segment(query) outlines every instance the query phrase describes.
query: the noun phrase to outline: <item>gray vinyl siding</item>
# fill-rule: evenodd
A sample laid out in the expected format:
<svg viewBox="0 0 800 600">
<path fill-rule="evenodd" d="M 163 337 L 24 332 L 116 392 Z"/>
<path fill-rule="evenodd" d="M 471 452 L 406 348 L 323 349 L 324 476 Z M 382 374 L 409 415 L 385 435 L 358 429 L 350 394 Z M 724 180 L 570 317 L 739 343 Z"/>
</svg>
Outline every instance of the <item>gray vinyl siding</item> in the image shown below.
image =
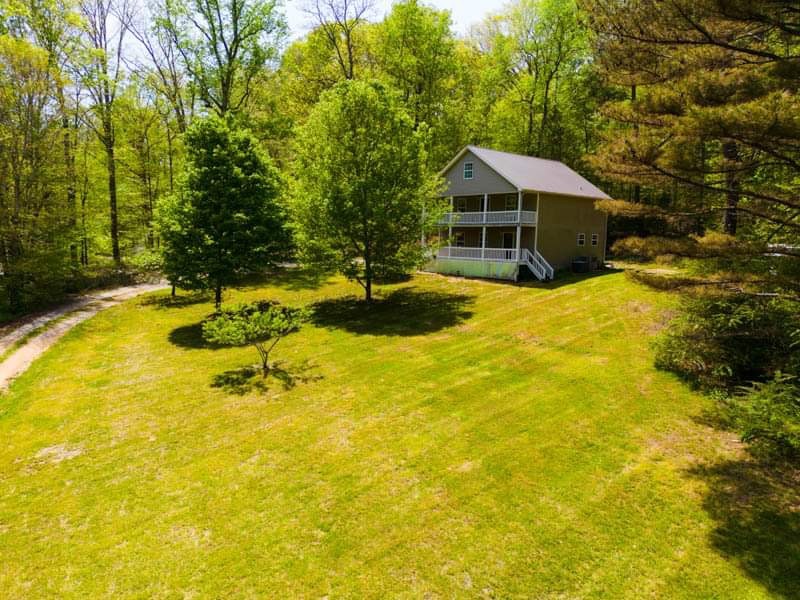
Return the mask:
<svg viewBox="0 0 800 600">
<path fill-rule="evenodd" d="M 453 165 L 450 170 L 445 173 L 444 178 L 448 183 L 448 187 L 443 196 L 462 196 L 517 192 L 516 188 L 498 174 L 485 163 L 471 152 L 466 152 L 462 158 Z M 464 170 L 464 163 L 473 162 L 473 179 L 465 180 L 463 176 Z"/>
<path fill-rule="evenodd" d="M 573 259 L 583 256 L 592 256 L 600 260 L 604 260 L 606 240 L 606 214 L 595 209 L 593 200 L 589 199 L 545 194 L 541 194 L 538 218 L 539 227 L 538 250 L 554 268 L 569 268 Z M 586 246 L 577 246 L 577 233 L 584 233 L 586 237 Z M 591 234 L 598 234 L 599 244 L 595 247 L 591 246 Z"/>
</svg>

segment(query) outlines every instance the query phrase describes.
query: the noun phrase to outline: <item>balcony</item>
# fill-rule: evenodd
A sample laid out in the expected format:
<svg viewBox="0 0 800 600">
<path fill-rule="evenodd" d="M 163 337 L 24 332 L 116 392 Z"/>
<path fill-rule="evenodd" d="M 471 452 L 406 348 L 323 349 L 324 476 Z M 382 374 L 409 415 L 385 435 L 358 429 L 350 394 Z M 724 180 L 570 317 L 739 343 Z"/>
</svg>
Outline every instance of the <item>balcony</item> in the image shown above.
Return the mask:
<svg viewBox="0 0 800 600">
<path fill-rule="evenodd" d="M 439 222 L 440 225 L 447 226 L 486 226 L 509 225 L 527 225 L 532 226 L 537 224 L 537 213 L 534 211 L 515 211 L 460 212 L 454 212 L 446 213 Z"/>
</svg>

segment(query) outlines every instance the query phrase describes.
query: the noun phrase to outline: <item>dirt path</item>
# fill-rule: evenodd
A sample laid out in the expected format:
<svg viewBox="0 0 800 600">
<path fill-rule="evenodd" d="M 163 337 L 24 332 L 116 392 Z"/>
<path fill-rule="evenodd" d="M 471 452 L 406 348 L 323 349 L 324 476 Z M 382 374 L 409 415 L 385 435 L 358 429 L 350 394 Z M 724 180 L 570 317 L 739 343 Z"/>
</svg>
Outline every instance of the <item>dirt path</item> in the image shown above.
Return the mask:
<svg viewBox="0 0 800 600">
<path fill-rule="evenodd" d="M 33 331 L 54 321 L 59 320 L 39 334 L 35 335 L 20 347 L 7 356 L 0 366 L 0 389 L 7 389 L 11 381 L 25 371 L 33 362 L 59 339 L 75 326 L 101 311 L 141 294 L 165 288 L 164 282 L 156 284 L 144 284 L 121 287 L 83 296 L 65 305 L 37 316 L 7 331 L 0 339 L 0 356 Z"/>
</svg>

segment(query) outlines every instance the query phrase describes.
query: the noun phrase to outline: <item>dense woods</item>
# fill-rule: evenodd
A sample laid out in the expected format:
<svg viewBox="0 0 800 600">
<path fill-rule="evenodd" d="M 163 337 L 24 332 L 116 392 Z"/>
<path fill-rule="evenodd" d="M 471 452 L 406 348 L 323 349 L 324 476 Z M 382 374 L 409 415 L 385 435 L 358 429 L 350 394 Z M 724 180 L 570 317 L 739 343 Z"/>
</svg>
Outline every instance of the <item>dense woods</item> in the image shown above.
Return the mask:
<svg viewBox="0 0 800 600">
<path fill-rule="evenodd" d="M 616 199 L 602 204 L 611 215 L 615 254 L 678 263 L 686 276 L 640 276 L 648 284 L 682 291 L 686 298 L 684 311 L 660 345 L 659 362 L 694 382 L 741 398 L 740 385 L 756 385 L 754 394 L 783 398 L 780 410 L 800 422 L 796 376 L 800 374 L 800 100 L 800 9 L 788 0 L 753 3 L 742 0 L 515 0 L 461 36 L 455 34 L 449 13 L 415 0 L 400 0 L 383 19 L 368 0 L 309 0 L 303 4 L 314 28 L 291 42 L 280 2 L 270 0 L 5 0 L 0 3 L 0 307 L 5 315 L 30 310 L 71 290 L 162 265 L 164 240 L 155 218 L 180 205 L 200 149 L 187 149 L 193 124 L 213 117 L 253 142 L 283 174 L 277 210 L 300 215 L 291 193 L 321 182 L 322 159 L 334 161 L 332 116 L 333 90 L 348 80 L 366 81 L 389 94 L 409 132 L 397 138 L 425 146 L 414 153 L 414 173 L 433 173 L 468 142 L 563 161 L 605 188 Z M 752 403 L 743 408 L 734 403 L 731 419 L 752 423 Z M 753 437 L 775 442 L 769 426 L 750 429 Z M 779 444 L 800 447 L 797 433 L 782 435 Z M 168 265 L 177 273 L 183 267 L 167 252 Z M 757 416 L 771 423 L 768 404 Z M 361 265 L 352 252 L 342 260 Z"/>
</svg>

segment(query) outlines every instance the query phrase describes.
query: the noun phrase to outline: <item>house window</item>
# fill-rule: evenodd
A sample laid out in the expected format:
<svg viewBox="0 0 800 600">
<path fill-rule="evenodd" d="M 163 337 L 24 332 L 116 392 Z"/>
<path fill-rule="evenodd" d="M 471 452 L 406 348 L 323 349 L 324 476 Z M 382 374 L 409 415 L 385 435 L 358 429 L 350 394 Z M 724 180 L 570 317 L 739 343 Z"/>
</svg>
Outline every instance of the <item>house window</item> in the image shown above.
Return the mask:
<svg viewBox="0 0 800 600">
<path fill-rule="evenodd" d="M 599 236 L 596 232 L 591 235 L 591 245 L 594 247 L 598 246 L 599 242 Z"/>
<path fill-rule="evenodd" d="M 472 180 L 474 175 L 474 164 L 471 162 L 465 162 L 464 165 L 464 170 L 463 175 L 465 180 Z"/>
<path fill-rule="evenodd" d="M 458 232 L 456 233 L 455 234 L 455 246 L 458 247 L 465 247 L 465 234 L 462 232 Z"/>
<path fill-rule="evenodd" d="M 514 237 L 515 237 L 513 232 L 503 232 L 503 249 L 511 249 L 515 248 L 515 242 Z"/>
<path fill-rule="evenodd" d="M 456 201 L 456 212 L 458 212 L 462 213 L 467 211 L 467 199 L 465 198 L 457 198 Z"/>
<path fill-rule="evenodd" d="M 516 211 L 518 207 L 518 197 L 515 195 L 507 195 L 505 198 L 505 206 L 504 211 Z"/>
<path fill-rule="evenodd" d="M 585 246 L 586 240 L 586 234 L 584 233 L 578 233 L 577 238 L 577 244 L 580 248 L 581 247 Z"/>
</svg>

